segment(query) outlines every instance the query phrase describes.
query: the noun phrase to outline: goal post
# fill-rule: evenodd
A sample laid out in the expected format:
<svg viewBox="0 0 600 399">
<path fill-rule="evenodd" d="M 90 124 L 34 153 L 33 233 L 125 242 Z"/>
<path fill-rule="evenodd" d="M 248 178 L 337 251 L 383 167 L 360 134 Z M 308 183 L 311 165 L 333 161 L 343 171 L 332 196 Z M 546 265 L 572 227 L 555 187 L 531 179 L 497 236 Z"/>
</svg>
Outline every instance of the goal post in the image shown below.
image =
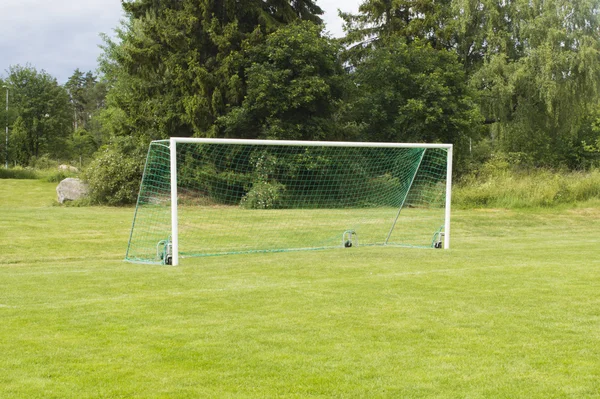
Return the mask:
<svg viewBox="0 0 600 399">
<path fill-rule="evenodd" d="M 133 221 L 126 257 L 131 262 L 178 265 L 181 257 L 204 256 L 240 253 L 286 251 L 358 246 L 403 246 L 446 249 L 450 247 L 450 207 L 452 180 L 452 144 L 420 144 L 179 138 L 151 142 L 149 149 Z"/>
</svg>

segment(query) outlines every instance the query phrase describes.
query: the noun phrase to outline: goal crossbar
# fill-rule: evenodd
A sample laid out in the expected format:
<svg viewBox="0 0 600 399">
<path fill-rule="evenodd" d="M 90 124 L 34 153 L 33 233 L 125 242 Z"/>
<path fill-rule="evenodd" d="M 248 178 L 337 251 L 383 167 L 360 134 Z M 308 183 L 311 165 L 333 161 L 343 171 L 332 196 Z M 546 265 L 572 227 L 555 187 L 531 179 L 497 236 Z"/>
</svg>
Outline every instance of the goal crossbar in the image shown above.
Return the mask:
<svg viewBox="0 0 600 399">
<path fill-rule="evenodd" d="M 211 144 L 231 144 L 261 146 L 289 146 L 312 147 L 335 147 L 378 148 L 405 148 L 446 149 L 452 149 L 454 145 L 450 144 L 416 143 L 401 143 L 379 142 L 354 142 L 332 141 L 312 141 L 290 140 L 272 140 L 250 139 L 232 139 L 210 138 L 196 138 L 172 137 L 167 140 L 158 140 L 154 142 L 160 142 L 173 144 L 182 143 Z"/>
</svg>

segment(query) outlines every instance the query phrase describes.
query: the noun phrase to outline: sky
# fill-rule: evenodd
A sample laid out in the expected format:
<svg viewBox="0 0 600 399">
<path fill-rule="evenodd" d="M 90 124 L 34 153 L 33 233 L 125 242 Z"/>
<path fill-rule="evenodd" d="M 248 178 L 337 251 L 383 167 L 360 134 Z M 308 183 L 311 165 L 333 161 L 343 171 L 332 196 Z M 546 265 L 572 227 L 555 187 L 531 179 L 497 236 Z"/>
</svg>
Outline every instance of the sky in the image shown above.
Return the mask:
<svg viewBox="0 0 600 399">
<path fill-rule="evenodd" d="M 59 1 L 37 0 L 0 0 L 0 77 L 6 77 L 10 65 L 30 65 L 38 70 L 44 70 L 55 78 L 63 85 L 77 68 L 84 72 L 91 71 L 95 72 L 98 64 L 97 60 L 102 51 L 99 46 L 102 44 L 101 33 L 113 36 L 115 28 L 119 26 L 119 22 L 123 17 L 120 0 L 75 0 Z M 359 3 L 363 0 L 317 0 L 317 4 L 325 11 L 323 18 L 328 32 L 335 37 L 342 36 L 342 21 L 337 15 L 337 9 L 347 12 L 357 12 Z"/>
</svg>

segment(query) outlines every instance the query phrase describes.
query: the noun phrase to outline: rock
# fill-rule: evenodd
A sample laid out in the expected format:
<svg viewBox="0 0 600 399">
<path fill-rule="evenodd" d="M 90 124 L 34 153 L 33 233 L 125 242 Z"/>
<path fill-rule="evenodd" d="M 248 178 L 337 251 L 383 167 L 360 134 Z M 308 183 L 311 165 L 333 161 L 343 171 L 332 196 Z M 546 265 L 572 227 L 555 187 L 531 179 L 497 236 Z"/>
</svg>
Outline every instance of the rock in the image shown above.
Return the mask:
<svg viewBox="0 0 600 399">
<path fill-rule="evenodd" d="M 58 169 L 61 171 L 76 172 L 74 173 L 78 172 L 78 169 L 76 167 L 68 165 L 62 164 L 58 166 Z"/>
<path fill-rule="evenodd" d="M 77 178 L 66 178 L 59 183 L 56 189 L 58 197 L 58 202 L 62 204 L 66 201 L 71 200 L 71 201 L 80 199 L 88 195 L 88 185 L 81 180 Z"/>
</svg>

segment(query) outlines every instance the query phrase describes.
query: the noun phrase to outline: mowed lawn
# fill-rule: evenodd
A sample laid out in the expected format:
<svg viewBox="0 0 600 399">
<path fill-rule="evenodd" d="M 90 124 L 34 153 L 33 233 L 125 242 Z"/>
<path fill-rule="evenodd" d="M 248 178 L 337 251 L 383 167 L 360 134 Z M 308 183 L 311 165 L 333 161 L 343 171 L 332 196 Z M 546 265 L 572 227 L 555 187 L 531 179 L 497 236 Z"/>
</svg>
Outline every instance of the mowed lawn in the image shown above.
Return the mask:
<svg viewBox="0 0 600 399">
<path fill-rule="evenodd" d="M 123 262 L 134 208 L 61 207 L 54 204 L 55 183 L 0 179 L 0 398 L 557 398 L 600 398 L 600 210 L 595 203 L 561 210 L 454 210 L 451 251 L 370 247 L 302 252 L 241 255 L 185 259 L 180 267 L 138 265 Z"/>
</svg>

